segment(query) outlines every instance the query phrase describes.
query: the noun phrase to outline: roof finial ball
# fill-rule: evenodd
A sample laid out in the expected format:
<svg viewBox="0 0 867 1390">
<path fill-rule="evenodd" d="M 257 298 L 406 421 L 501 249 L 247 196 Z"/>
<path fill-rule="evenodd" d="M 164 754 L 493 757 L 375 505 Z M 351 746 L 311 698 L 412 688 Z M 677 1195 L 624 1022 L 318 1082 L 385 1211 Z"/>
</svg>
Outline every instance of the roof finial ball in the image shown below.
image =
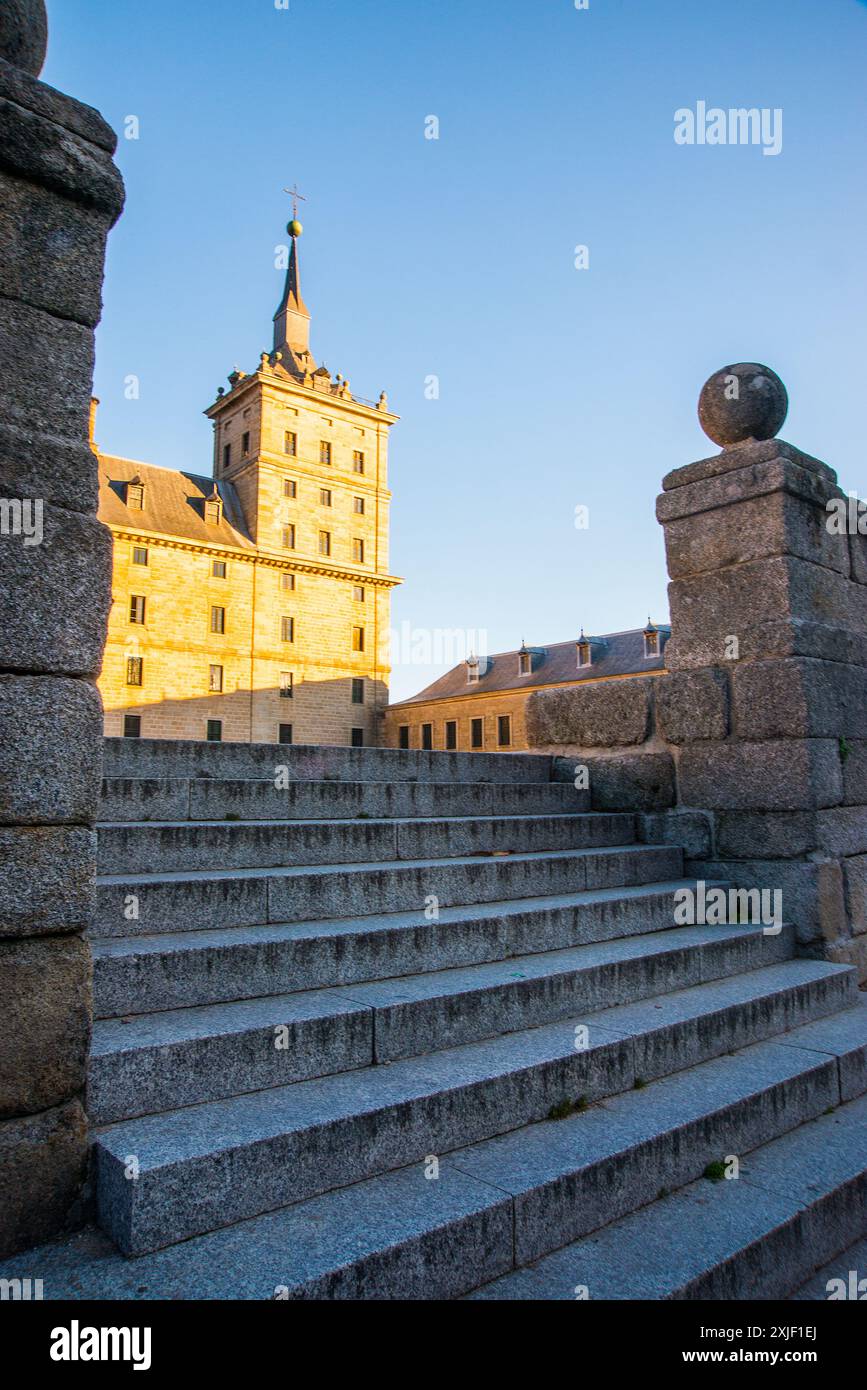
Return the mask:
<svg viewBox="0 0 867 1390">
<path fill-rule="evenodd" d="M 712 375 L 701 390 L 698 411 L 701 427 L 711 439 L 725 450 L 749 441 L 763 441 L 775 437 L 785 421 L 788 410 L 788 398 L 785 386 L 779 376 L 766 366 L 755 363 L 740 363 L 725 367 Z"/>
<path fill-rule="evenodd" d="M 287 225 L 287 231 L 292 238 L 298 238 L 303 232 L 303 225 L 297 218 L 293 218 Z"/>
<path fill-rule="evenodd" d="M 44 63 L 48 39 L 47 20 L 44 0 L 1 0 L 0 5 L 0 57 L 35 77 L 39 76 Z"/>
</svg>

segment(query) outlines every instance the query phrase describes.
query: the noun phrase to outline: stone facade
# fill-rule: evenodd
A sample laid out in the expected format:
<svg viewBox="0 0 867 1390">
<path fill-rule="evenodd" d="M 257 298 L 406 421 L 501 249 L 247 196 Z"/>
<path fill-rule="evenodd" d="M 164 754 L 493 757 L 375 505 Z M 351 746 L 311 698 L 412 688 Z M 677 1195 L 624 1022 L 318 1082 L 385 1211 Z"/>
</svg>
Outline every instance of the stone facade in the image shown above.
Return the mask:
<svg viewBox="0 0 867 1390">
<path fill-rule="evenodd" d="M 672 624 L 664 678 L 632 691 L 642 708 L 626 711 L 621 692 L 610 686 L 571 695 L 568 709 L 556 691 L 534 693 L 526 711 L 531 747 L 562 754 L 559 776 L 570 781 L 586 767 L 594 808 L 639 810 L 646 840 L 673 839 L 685 846 L 689 873 L 745 886 L 782 890 L 785 918 L 794 923 L 803 953 L 855 965 L 867 979 L 867 921 L 864 884 L 867 854 L 867 536 L 855 530 L 838 532 L 827 506 L 846 501 L 830 468 L 779 439 L 741 438 L 718 454 L 667 475 L 656 511 L 665 532 Z M 750 364 L 726 373 L 767 371 Z M 774 399 L 786 398 L 780 382 Z"/>
<path fill-rule="evenodd" d="M 0 39 L 0 347 L 4 364 L 0 398 L 0 831 L 4 869 L 0 891 L 0 1012 L 4 1020 L 0 1050 L 0 1250 L 14 1252 L 81 1219 L 88 1131 L 82 1103 L 90 1028 L 90 954 L 83 935 L 94 909 L 95 821 L 101 774 L 101 706 L 94 682 L 100 666 L 110 592 L 111 538 L 96 518 L 97 466 L 87 441 L 94 329 L 100 314 L 105 239 L 122 206 L 123 186 L 112 160 L 116 137 L 96 112 L 37 81 L 45 46 L 44 7 L 31 1 L 4 8 Z"/>
<path fill-rule="evenodd" d="M 397 417 L 389 412 L 384 395 L 376 405 L 352 395 L 347 382 L 316 366 L 307 349 L 307 309 L 294 309 L 287 321 L 285 302 L 298 303 L 296 239 L 284 303 L 275 319 L 275 348 L 251 375 L 235 371 L 207 412 L 214 425 L 213 480 L 101 455 L 100 515 L 113 532 L 114 554 L 111 618 L 100 683 L 109 736 L 133 732 L 148 738 L 203 739 L 218 733 L 226 741 L 375 745 L 387 696 L 391 589 L 400 581 L 389 573 L 388 434 Z M 213 609 L 224 614 L 214 630 Z"/>
</svg>

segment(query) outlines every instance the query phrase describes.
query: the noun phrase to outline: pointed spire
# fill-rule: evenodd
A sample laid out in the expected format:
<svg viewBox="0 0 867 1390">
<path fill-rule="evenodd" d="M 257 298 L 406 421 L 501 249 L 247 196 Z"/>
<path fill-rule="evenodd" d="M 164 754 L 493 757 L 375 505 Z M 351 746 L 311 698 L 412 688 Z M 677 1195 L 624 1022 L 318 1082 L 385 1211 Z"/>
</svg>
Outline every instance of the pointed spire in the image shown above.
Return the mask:
<svg viewBox="0 0 867 1390">
<path fill-rule="evenodd" d="M 280 351 L 283 355 L 282 363 L 288 370 L 303 373 L 315 365 L 309 354 L 309 337 L 310 315 L 301 295 L 299 261 L 297 241 L 303 230 L 301 223 L 294 217 L 286 227 L 291 239 L 291 245 L 286 278 L 282 299 L 274 316 L 274 352 Z"/>
</svg>

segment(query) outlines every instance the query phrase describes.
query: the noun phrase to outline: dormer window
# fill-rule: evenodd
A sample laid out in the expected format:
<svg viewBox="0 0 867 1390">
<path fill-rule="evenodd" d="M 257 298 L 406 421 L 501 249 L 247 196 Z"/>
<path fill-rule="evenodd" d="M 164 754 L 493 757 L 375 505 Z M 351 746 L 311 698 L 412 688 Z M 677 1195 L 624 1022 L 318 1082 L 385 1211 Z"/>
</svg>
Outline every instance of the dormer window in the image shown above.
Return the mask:
<svg viewBox="0 0 867 1390">
<path fill-rule="evenodd" d="M 222 518 L 222 501 L 218 495 L 213 495 L 205 500 L 205 519 L 208 524 L 213 525 L 220 525 Z"/>
<path fill-rule="evenodd" d="M 467 684 L 478 684 L 480 676 L 480 664 L 479 659 L 475 656 L 470 656 L 467 660 L 466 664 L 467 670 Z"/>
<path fill-rule="evenodd" d="M 518 654 L 518 670 L 519 676 L 523 677 L 532 674 L 532 653 L 523 645 Z"/>
<path fill-rule="evenodd" d="M 592 666 L 592 645 L 590 640 L 586 638 L 582 629 L 582 632 L 577 643 L 577 665 L 579 669 Z"/>
<path fill-rule="evenodd" d="M 144 482 L 137 476 L 127 483 L 126 492 L 126 502 L 129 509 L 139 511 L 143 510 L 144 504 Z"/>
<path fill-rule="evenodd" d="M 644 642 L 644 653 L 645 659 L 658 657 L 660 654 L 660 635 L 658 630 L 649 619 L 643 634 Z"/>
</svg>

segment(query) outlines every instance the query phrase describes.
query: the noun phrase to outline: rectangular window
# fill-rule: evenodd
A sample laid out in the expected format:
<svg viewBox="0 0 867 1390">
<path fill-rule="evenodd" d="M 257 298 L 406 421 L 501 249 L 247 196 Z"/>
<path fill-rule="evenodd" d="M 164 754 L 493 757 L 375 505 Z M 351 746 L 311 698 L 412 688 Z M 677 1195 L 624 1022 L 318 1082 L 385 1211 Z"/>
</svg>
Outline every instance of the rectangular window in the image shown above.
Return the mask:
<svg viewBox="0 0 867 1390">
<path fill-rule="evenodd" d="M 247 457 L 250 451 L 250 436 L 249 432 L 244 432 L 242 436 L 242 456 Z"/>
<path fill-rule="evenodd" d="M 231 462 L 231 444 L 225 444 L 223 450 L 223 463 L 224 469 L 229 469 Z"/>
<path fill-rule="evenodd" d="M 140 687 L 143 685 L 143 658 L 139 657 L 128 657 L 126 664 L 126 685 Z"/>
<path fill-rule="evenodd" d="M 227 576 L 227 562 L 219 560 L 214 560 L 212 563 L 212 577 L 221 579 L 225 579 Z"/>
<path fill-rule="evenodd" d="M 297 480 L 288 478 L 283 480 L 283 496 L 286 498 L 295 499 L 297 496 Z"/>
<path fill-rule="evenodd" d="M 290 616 L 283 616 L 281 619 L 281 638 L 283 642 L 291 643 L 295 641 L 294 626 L 294 617 Z"/>
<path fill-rule="evenodd" d="M 279 740 L 280 744 L 286 744 L 291 745 L 293 742 L 293 725 L 290 723 L 280 723 L 279 728 Z"/>
<path fill-rule="evenodd" d="M 498 746 L 505 747 L 511 745 L 511 718 L 507 715 L 502 715 L 498 717 Z"/>
<path fill-rule="evenodd" d="M 421 726 L 421 746 L 423 750 L 428 751 L 432 750 L 433 746 L 433 727 L 431 723 L 423 723 Z"/>
<path fill-rule="evenodd" d="M 290 549 L 294 549 L 296 542 L 296 529 L 294 525 L 288 525 L 282 529 L 282 542 L 283 548 Z"/>
<path fill-rule="evenodd" d="M 364 682 L 363 678 L 352 678 L 352 688 L 351 699 L 353 704 L 364 705 Z"/>
<path fill-rule="evenodd" d="M 141 715 L 124 715 L 123 728 L 123 736 L 126 738 L 141 738 Z"/>
<path fill-rule="evenodd" d="M 285 591 L 294 591 L 296 586 L 296 576 L 293 574 L 285 573 L 281 575 L 281 588 Z"/>
<path fill-rule="evenodd" d="M 319 531 L 318 546 L 319 554 L 323 556 L 330 556 L 331 552 L 331 533 L 327 531 Z"/>
<path fill-rule="evenodd" d="M 217 719 L 209 719 L 207 722 L 206 735 L 207 741 L 222 742 L 222 721 Z"/>
<path fill-rule="evenodd" d="M 149 557 L 148 548 L 144 547 L 133 547 L 132 554 L 132 563 L 141 566 L 148 566 L 149 562 Z"/>
<path fill-rule="evenodd" d="M 204 515 L 206 522 L 210 525 L 219 525 L 222 518 L 222 501 L 218 498 L 209 498 L 205 500 L 204 511 Z"/>
<path fill-rule="evenodd" d="M 220 606 L 212 606 L 210 612 L 210 631 L 215 634 L 225 634 L 225 619 L 226 611 L 224 607 Z"/>
<path fill-rule="evenodd" d="M 143 510 L 144 498 L 144 485 L 139 482 L 132 482 L 127 484 L 126 499 L 128 508 L 132 510 Z"/>
<path fill-rule="evenodd" d="M 332 462 L 332 446 L 330 442 L 326 441 L 320 441 L 320 463 L 326 465 L 330 466 Z"/>
<path fill-rule="evenodd" d="M 364 586 L 354 586 L 353 594 L 354 601 L 362 603 L 365 602 L 365 590 Z"/>
<path fill-rule="evenodd" d="M 293 698 L 294 692 L 294 677 L 292 672 L 281 672 L 280 677 L 280 697 L 289 699 Z"/>
<path fill-rule="evenodd" d="M 352 547 L 352 553 L 353 563 L 364 563 L 364 543 L 363 539 L 357 538 L 353 538 Z"/>
<path fill-rule="evenodd" d="M 146 604 L 146 600 L 145 596 L 137 595 L 132 595 L 130 599 L 130 613 L 129 620 L 131 624 L 143 625 L 145 622 Z"/>
<path fill-rule="evenodd" d="M 365 454 L 361 451 L 353 451 L 353 471 L 358 474 L 364 474 L 365 470 Z"/>
<path fill-rule="evenodd" d="M 472 749 L 481 749 L 484 745 L 484 724 L 482 718 L 475 718 L 471 720 L 471 745 Z"/>
<path fill-rule="evenodd" d="M 222 665 L 211 664 L 209 668 L 209 691 L 213 693 L 222 693 L 223 689 L 223 669 Z"/>
<path fill-rule="evenodd" d="M 332 493 L 331 489 L 321 488 L 319 495 L 320 504 L 329 507 L 332 505 Z"/>
<path fill-rule="evenodd" d="M 289 456 L 293 457 L 297 457 L 297 445 L 298 441 L 296 433 L 292 431 L 284 431 L 284 453 Z"/>
<path fill-rule="evenodd" d="M 405 725 L 399 727 L 398 733 L 399 735 L 399 743 L 398 745 L 400 749 L 409 749 L 410 745 L 410 733 L 409 726 Z"/>
<path fill-rule="evenodd" d="M 351 731 L 351 747 L 364 747 L 364 729 L 359 727 L 353 727 Z"/>
<path fill-rule="evenodd" d="M 356 652 L 363 652 L 365 648 L 365 629 L 361 626 L 353 626 L 352 631 L 352 650 Z"/>
<path fill-rule="evenodd" d="M 453 720 L 445 722 L 445 746 L 447 750 L 457 750 L 457 722 Z"/>
<path fill-rule="evenodd" d="M 365 499 L 356 495 L 353 499 L 353 509 L 355 514 L 364 515 L 365 513 Z"/>
</svg>

